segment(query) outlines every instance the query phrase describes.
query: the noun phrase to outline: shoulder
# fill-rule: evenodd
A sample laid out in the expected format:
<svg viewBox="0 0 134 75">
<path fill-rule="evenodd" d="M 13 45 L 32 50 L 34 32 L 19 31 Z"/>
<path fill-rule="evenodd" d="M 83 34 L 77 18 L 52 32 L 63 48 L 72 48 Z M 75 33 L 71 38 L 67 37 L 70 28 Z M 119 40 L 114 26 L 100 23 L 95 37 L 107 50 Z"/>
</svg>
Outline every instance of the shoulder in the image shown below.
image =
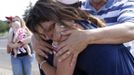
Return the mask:
<svg viewBox="0 0 134 75">
<path fill-rule="evenodd" d="M 8 33 L 9 35 L 13 35 L 14 32 L 12 28 L 10 28 Z"/>
<path fill-rule="evenodd" d="M 134 2 L 134 0 L 127 0 L 130 2 Z"/>
<path fill-rule="evenodd" d="M 11 27 L 9 30 L 9 33 L 14 31 L 13 30 Z"/>
<path fill-rule="evenodd" d="M 117 0 L 117 2 L 134 2 L 134 0 Z"/>
<path fill-rule="evenodd" d="M 124 2 L 123 6 L 124 10 L 126 8 L 133 8 L 134 10 L 134 0 L 126 0 L 128 1 Z"/>
<path fill-rule="evenodd" d="M 113 7 L 115 7 L 121 10 L 132 8 L 134 8 L 134 0 L 121 0 L 117 1 L 114 5 L 113 3 Z"/>
</svg>

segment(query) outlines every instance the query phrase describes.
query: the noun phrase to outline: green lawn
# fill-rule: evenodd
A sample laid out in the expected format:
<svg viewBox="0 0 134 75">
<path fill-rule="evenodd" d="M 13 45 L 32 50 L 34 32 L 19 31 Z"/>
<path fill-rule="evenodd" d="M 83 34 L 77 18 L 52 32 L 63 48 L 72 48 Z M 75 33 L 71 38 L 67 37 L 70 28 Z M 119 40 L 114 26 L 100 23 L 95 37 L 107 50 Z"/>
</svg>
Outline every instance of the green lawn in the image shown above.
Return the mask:
<svg viewBox="0 0 134 75">
<path fill-rule="evenodd" d="M 7 35 L 7 32 L 0 32 L 0 37 Z"/>
</svg>

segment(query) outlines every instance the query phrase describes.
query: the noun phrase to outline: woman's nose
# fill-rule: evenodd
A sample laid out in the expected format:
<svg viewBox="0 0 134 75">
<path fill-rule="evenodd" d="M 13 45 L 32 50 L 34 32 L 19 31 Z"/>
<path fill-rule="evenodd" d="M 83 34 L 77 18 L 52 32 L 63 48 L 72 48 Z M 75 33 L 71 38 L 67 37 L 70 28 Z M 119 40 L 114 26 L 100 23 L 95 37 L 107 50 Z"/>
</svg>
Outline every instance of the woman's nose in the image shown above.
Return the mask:
<svg viewBox="0 0 134 75">
<path fill-rule="evenodd" d="M 59 32 L 54 32 L 53 37 L 53 41 L 58 41 L 56 42 L 60 41 L 61 37 L 61 33 Z"/>
<path fill-rule="evenodd" d="M 61 29 L 57 23 L 55 26 L 55 27 L 53 35 L 53 40 L 59 42 L 61 38 Z"/>
</svg>

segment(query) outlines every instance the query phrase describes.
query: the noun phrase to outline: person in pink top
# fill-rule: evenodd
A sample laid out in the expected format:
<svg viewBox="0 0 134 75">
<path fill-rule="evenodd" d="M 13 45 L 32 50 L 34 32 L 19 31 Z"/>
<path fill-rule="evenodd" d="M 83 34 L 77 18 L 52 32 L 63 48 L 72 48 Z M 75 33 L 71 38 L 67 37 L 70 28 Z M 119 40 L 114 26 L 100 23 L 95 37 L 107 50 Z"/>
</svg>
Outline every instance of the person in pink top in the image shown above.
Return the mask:
<svg viewBox="0 0 134 75">
<path fill-rule="evenodd" d="M 28 35 L 27 31 L 23 28 L 22 28 L 20 23 L 17 19 L 17 17 L 13 18 L 13 20 L 11 26 L 13 30 L 14 36 L 13 41 L 14 43 L 19 42 L 17 43 L 22 43 L 22 42 Z M 29 56 L 33 56 L 31 55 L 31 51 L 30 48 L 28 44 L 23 44 L 22 46 L 16 49 L 13 49 L 14 53 L 14 57 L 16 57 L 18 53 L 19 55 L 21 52 L 26 53 L 26 49 L 27 51 Z"/>
<path fill-rule="evenodd" d="M 31 47 L 31 40 L 32 34 L 27 27 L 26 28 L 25 21 L 23 19 L 18 16 L 10 16 L 8 17 L 9 16 L 5 17 L 7 20 L 7 22 L 10 28 L 9 29 L 7 40 L 8 40 L 7 43 L 7 53 L 10 54 L 11 60 L 12 73 L 14 73 L 11 75 L 32 75 L 32 64 L 34 57 L 34 53 L 32 48 Z M 27 31 L 26 33 L 26 37 L 20 40 L 18 37 L 20 35 L 16 35 L 19 33 L 17 31 L 21 30 L 20 28 L 19 30 L 20 27 L 26 30 Z M 26 47 L 25 46 L 25 45 L 29 45 L 31 51 L 31 55 L 33 56 L 29 56 L 28 54 L 28 51 Z M 20 50 L 20 54 L 17 53 L 17 56 L 15 57 L 14 58 L 15 54 L 14 50 Z M 26 52 L 23 52 L 19 49 L 21 49 L 22 46 L 22 49 L 26 49 L 24 51 Z M 15 28 L 13 29 L 13 27 L 18 27 L 19 28 Z M 16 29 L 16 31 L 14 31 L 15 29 Z M 16 40 L 15 38 L 16 36 Z M 19 25 L 21 26 L 18 26 Z"/>
</svg>

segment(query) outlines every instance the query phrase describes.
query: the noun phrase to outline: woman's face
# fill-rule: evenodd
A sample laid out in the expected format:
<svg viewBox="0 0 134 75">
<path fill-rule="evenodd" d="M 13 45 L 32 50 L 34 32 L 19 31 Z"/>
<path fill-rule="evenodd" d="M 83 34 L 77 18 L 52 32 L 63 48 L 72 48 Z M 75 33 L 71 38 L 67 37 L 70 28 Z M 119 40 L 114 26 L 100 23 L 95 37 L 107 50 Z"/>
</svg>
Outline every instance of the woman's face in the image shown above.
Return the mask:
<svg viewBox="0 0 134 75">
<path fill-rule="evenodd" d="M 37 34 L 42 38 L 45 40 L 48 40 L 53 38 L 53 35 L 55 23 L 51 21 L 47 21 L 49 22 L 43 22 L 39 24 L 36 28 L 36 30 L 38 33 Z"/>
<path fill-rule="evenodd" d="M 50 39 L 54 41 L 59 42 L 63 41 L 69 36 L 63 36 L 62 37 L 61 32 L 63 32 L 71 29 L 69 27 L 65 27 L 65 26 L 58 23 L 56 23 L 52 21 L 47 21 L 49 22 L 45 22 L 39 23 L 41 24 L 37 27 L 37 31 L 39 34 L 39 36 L 45 40 L 49 40 Z M 71 25 L 75 22 L 64 21 L 65 24 Z"/>
</svg>

